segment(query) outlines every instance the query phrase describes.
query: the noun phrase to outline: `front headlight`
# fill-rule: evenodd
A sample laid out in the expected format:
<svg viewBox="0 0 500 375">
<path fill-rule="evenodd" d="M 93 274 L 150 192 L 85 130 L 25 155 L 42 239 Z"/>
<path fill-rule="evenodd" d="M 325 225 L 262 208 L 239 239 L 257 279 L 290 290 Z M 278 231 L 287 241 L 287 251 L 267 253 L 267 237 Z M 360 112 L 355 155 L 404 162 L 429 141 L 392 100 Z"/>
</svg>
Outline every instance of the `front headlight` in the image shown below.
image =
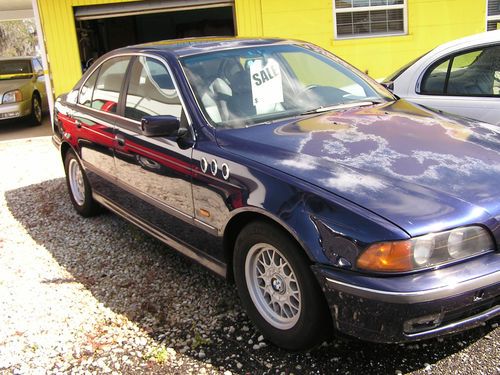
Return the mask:
<svg viewBox="0 0 500 375">
<path fill-rule="evenodd" d="M 459 259 L 467 258 L 475 255 L 494 250 L 494 244 L 492 238 L 486 230 L 478 226 L 458 228 L 448 231 L 413 238 L 409 240 L 377 243 L 367 248 L 357 259 L 357 267 L 366 270 L 382 272 L 401 272 L 427 268 Z"/>
<path fill-rule="evenodd" d="M 12 91 L 6 92 L 3 96 L 2 103 L 12 103 L 19 102 L 23 100 L 22 92 L 19 90 L 14 90 Z"/>
</svg>

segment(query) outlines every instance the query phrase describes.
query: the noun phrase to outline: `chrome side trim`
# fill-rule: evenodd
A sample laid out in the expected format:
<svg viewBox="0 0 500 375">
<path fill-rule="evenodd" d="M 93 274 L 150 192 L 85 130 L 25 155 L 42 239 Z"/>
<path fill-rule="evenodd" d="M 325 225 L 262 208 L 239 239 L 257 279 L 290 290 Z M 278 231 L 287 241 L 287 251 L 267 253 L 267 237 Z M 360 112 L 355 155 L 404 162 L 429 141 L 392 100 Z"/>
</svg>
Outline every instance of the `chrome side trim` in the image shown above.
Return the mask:
<svg viewBox="0 0 500 375">
<path fill-rule="evenodd" d="M 194 222 L 196 223 L 198 227 L 207 227 L 205 228 L 210 230 L 209 231 L 211 234 L 213 230 L 217 230 L 214 227 L 209 224 L 202 221 L 197 218 L 194 218 Z"/>
<path fill-rule="evenodd" d="M 500 271 L 498 271 L 472 280 L 465 281 L 461 283 L 444 287 L 412 292 L 401 292 L 385 291 L 362 287 L 346 283 L 326 277 L 326 281 L 331 284 L 332 288 L 364 298 L 393 303 L 416 303 L 432 301 L 457 295 L 500 283 Z"/>
<path fill-rule="evenodd" d="M 206 172 L 208 168 L 208 163 L 205 157 L 202 157 L 200 161 L 200 167 L 203 173 L 207 173 Z"/>
<path fill-rule="evenodd" d="M 216 176 L 218 171 L 218 165 L 216 160 L 215 159 L 211 159 L 213 160 L 210 163 L 210 170 L 213 176 Z"/>
<path fill-rule="evenodd" d="M 223 163 L 221 167 L 222 175 L 225 181 L 229 179 L 230 171 L 228 165 L 225 163 Z"/>
<path fill-rule="evenodd" d="M 124 210 L 101 195 L 97 193 L 93 192 L 93 198 L 102 205 L 146 232 L 179 252 L 185 256 L 197 262 L 225 279 L 227 275 L 227 268 L 225 264 L 207 255 L 202 254 L 196 250 L 187 245 L 182 243 L 175 239 L 164 234 L 155 228 L 143 222 L 135 216 Z"/>
</svg>

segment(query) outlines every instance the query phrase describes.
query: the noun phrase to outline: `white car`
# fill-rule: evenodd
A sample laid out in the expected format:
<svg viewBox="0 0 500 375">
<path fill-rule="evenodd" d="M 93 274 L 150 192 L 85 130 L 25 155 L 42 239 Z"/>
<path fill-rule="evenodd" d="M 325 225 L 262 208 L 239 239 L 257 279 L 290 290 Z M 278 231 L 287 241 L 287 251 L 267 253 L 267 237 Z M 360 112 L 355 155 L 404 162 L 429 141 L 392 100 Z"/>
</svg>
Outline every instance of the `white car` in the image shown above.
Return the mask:
<svg viewBox="0 0 500 375">
<path fill-rule="evenodd" d="M 443 111 L 475 119 L 496 125 L 500 125 L 500 29 L 474 35 L 443 44 L 403 67 L 385 79 L 382 83 L 397 95 L 410 101 Z"/>
</svg>

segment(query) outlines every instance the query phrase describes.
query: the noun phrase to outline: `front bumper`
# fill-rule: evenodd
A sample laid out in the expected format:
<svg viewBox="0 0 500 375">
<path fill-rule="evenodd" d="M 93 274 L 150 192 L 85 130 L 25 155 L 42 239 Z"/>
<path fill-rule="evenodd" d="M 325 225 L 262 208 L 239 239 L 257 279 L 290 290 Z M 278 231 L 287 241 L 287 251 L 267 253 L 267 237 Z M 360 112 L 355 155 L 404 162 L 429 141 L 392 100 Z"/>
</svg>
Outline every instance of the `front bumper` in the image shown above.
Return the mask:
<svg viewBox="0 0 500 375">
<path fill-rule="evenodd" d="M 18 118 L 30 115 L 31 113 L 31 100 L 25 100 L 25 101 L 14 103 L 6 103 L 0 104 L 0 121 L 3 120 Z"/>
<path fill-rule="evenodd" d="M 400 276 L 375 277 L 314 265 L 313 271 L 323 287 L 331 312 L 335 327 L 342 332 L 361 339 L 375 342 L 392 343 L 420 340 L 457 332 L 478 326 L 490 319 L 500 316 L 500 253 L 491 253 L 466 262 L 436 270 Z"/>
</svg>

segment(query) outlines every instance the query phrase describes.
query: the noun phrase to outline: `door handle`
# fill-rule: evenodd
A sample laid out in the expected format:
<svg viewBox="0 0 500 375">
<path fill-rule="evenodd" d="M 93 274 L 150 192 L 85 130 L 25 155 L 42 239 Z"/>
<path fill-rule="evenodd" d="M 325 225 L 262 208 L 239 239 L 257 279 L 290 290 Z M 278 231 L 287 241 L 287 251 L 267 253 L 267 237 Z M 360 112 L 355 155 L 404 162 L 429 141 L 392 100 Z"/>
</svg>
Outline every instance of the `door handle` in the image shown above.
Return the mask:
<svg viewBox="0 0 500 375">
<path fill-rule="evenodd" d="M 119 134 L 115 136 L 115 139 L 118 145 L 120 146 L 124 146 L 125 144 L 125 137 L 122 135 Z"/>
<path fill-rule="evenodd" d="M 81 121 L 77 119 L 74 121 L 74 123 L 78 129 L 81 129 L 82 125 Z"/>
</svg>

